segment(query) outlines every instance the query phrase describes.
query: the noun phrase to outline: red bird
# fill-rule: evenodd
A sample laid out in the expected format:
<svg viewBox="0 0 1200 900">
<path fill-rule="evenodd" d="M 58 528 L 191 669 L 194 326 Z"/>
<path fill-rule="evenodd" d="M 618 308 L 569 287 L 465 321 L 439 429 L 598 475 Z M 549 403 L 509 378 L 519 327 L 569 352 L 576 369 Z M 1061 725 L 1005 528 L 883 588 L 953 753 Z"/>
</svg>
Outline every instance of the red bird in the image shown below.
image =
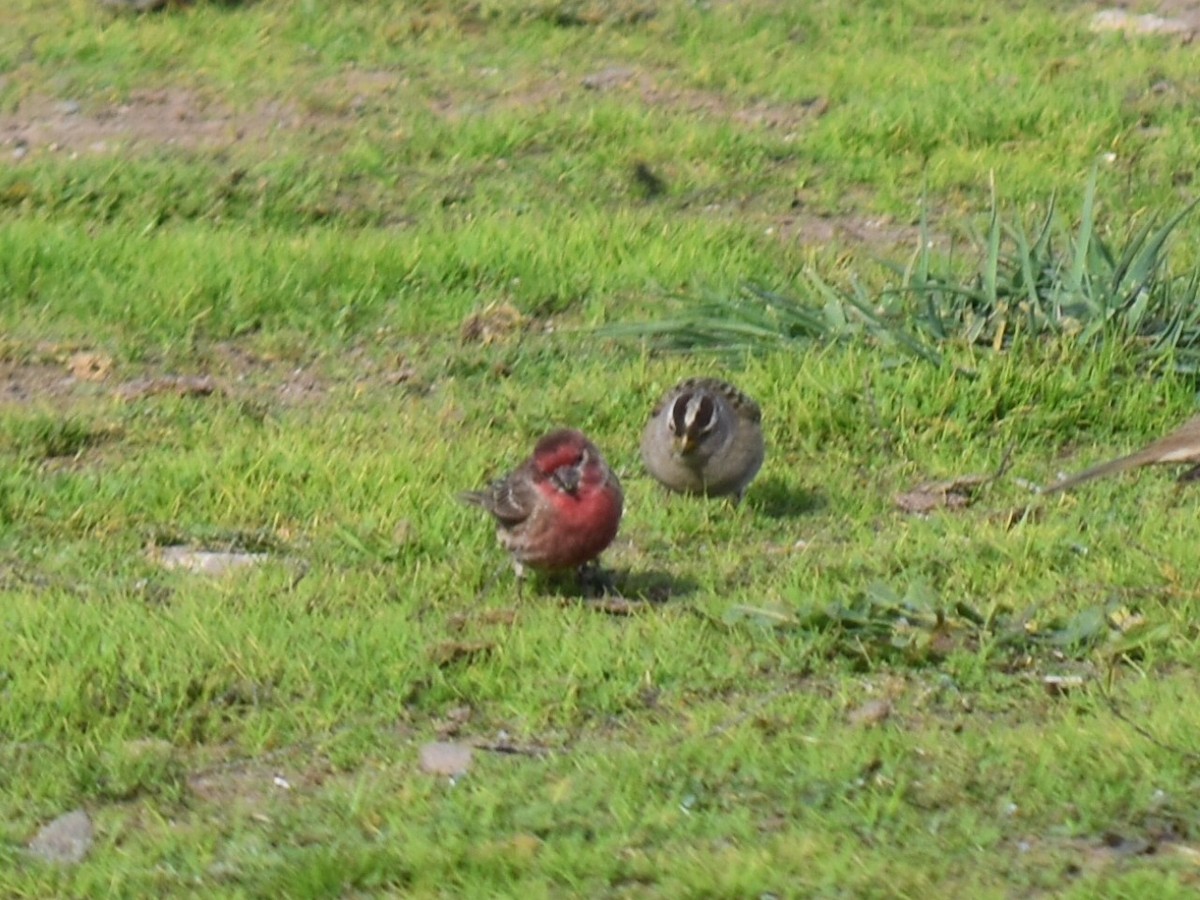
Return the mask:
<svg viewBox="0 0 1200 900">
<path fill-rule="evenodd" d="M 486 489 L 458 495 L 463 502 L 485 508 L 497 521 L 497 539 L 513 558 L 519 578 L 526 566 L 546 572 L 578 568 L 595 559 L 615 539 L 623 509 L 623 494 L 619 481 L 596 446 L 579 430 L 561 429 L 550 432 L 538 440 L 529 459 L 507 476 L 496 481 Z"/>
</svg>

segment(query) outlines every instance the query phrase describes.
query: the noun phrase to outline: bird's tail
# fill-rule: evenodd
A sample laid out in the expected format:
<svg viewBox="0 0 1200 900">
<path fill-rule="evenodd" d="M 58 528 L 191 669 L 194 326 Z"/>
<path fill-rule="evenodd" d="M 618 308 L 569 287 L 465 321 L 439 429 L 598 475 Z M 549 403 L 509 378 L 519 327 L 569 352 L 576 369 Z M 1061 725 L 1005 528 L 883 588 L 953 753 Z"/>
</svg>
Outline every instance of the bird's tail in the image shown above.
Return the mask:
<svg viewBox="0 0 1200 900">
<path fill-rule="evenodd" d="M 1046 487 L 1040 492 L 1044 495 L 1071 489 L 1085 482 L 1156 461 L 1152 455 L 1148 457 L 1145 450 L 1098 465 Z"/>
</svg>

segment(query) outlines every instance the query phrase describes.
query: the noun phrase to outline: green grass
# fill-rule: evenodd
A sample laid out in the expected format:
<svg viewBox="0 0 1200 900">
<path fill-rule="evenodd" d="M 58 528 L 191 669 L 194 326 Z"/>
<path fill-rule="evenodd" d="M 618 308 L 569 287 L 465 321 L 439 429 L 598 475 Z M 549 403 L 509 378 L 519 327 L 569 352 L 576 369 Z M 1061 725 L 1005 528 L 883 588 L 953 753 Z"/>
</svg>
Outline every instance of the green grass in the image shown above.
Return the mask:
<svg viewBox="0 0 1200 900">
<path fill-rule="evenodd" d="M 44 130 L 0 175 L 0 895 L 428 896 L 1191 895 L 1198 881 L 1196 661 L 1200 648 L 1194 497 L 1154 471 L 1103 482 L 1043 504 L 1027 486 L 1139 445 L 1192 414 L 1196 386 L 1170 356 L 1147 358 L 1115 339 L 1085 345 L 1021 334 L 1000 351 L 950 339 L 940 366 L 858 340 L 779 346 L 739 355 L 669 354 L 595 335 L 598 327 L 650 320 L 744 285 L 885 285 L 884 260 L 909 260 L 926 202 L 940 246 L 988 229 L 992 186 L 1020 215 L 1055 192 L 1067 235 L 1099 155 L 1096 226 L 1110 244 L 1185 207 L 1195 138 L 1188 97 L 1191 47 L 1089 33 L 1084 10 L 1013 4 L 542 4 L 204 3 L 143 18 L 112 16 L 82 1 L 51 9 L 19 1 L 0 37 L 0 110 Z M 622 617 L 541 582 L 520 592 L 485 518 L 453 497 L 520 462 L 538 435 L 560 423 L 585 428 L 623 478 L 627 516 L 605 562 L 625 595 L 651 600 Z M 769 461 L 740 509 L 665 494 L 641 469 L 636 444 L 651 403 L 680 376 L 730 376 L 765 408 Z M 41 864 L 23 850 L 42 824 L 78 806 L 94 819 L 97 845 L 78 866 Z M 893 498 L 921 482 L 998 472 L 966 509 L 913 518 Z M 269 562 L 212 578 L 161 566 L 158 547 L 267 552 Z M 419 770 L 419 747 L 439 738 L 477 746 L 470 772 L 454 782 Z M 139 389 L 140 378 L 211 374 L 213 394 Z M 1179 223 L 1164 274 L 1190 271 L 1196 222 Z M 98 382 L 68 378 L 72 352 L 102 353 L 112 369 Z M 872 726 L 855 714 L 878 699 L 891 713 Z M 495 316 L 481 341 L 462 326 L 474 314 Z M 618 68 L 613 87 L 585 89 L 583 78 Z M 900 240 L 854 241 L 882 221 Z M 640 162 L 666 184 L 658 195 L 637 180 Z M 1081 683 L 1057 695 L 1045 676 L 1079 676 Z"/>
</svg>

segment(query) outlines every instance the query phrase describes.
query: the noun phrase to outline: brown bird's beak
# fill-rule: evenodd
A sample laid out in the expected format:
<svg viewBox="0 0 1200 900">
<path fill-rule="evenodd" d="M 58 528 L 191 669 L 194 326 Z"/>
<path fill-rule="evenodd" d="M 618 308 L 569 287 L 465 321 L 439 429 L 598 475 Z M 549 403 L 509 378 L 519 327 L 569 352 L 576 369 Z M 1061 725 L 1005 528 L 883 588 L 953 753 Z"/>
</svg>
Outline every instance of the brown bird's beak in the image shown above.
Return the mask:
<svg viewBox="0 0 1200 900">
<path fill-rule="evenodd" d="M 694 437 L 688 432 L 684 432 L 677 437 L 677 442 L 680 454 L 687 455 L 692 451 L 696 443 Z"/>
<path fill-rule="evenodd" d="M 581 478 L 581 473 L 579 467 L 567 465 L 569 466 L 561 466 L 553 471 L 550 477 L 554 484 L 564 493 L 573 494 L 577 491 Z"/>
</svg>

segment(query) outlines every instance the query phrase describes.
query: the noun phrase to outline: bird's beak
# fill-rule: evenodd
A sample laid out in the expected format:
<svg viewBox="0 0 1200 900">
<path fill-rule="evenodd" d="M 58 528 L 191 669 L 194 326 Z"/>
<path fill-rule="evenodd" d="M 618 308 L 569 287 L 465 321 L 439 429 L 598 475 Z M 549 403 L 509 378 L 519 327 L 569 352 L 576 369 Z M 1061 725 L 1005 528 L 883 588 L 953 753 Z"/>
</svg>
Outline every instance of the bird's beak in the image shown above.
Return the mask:
<svg viewBox="0 0 1200 900">
<path fill-rule="evenodd" d="M 679 452 L 685 455 L 691 452 L 695 445 L 695 439 L 690 433 L 686 432 L 678 436 L 677 441 Z"/>
<path fill-rule="evenodd" d="M 574 494 L 577 490 L 579 486 L 581 478 L 581 473 L 579 467 L 567 465 L 558 467 L 551 475 L 551 479 L 560 490 L 569 494 Z"/>
</svg>

